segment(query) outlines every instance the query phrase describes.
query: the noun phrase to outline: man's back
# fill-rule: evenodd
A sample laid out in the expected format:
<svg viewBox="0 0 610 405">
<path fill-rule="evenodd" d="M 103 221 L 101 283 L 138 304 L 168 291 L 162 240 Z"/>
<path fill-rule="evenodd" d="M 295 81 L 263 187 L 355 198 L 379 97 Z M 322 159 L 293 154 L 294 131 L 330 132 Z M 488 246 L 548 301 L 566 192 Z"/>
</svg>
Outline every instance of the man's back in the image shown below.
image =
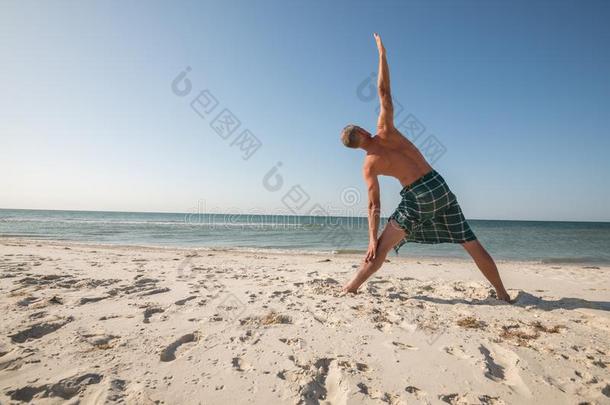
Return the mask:
<svg viewBox="0 0 610 405">
<path fill-rule="evenodd" d="M 432 170 L 432 167 L 428 164 L 423 156 L 415 146 L 395 128 L 392 127 L 386 130 L 381 130 L 372 140 L 374 146 L 368 151 L 364 161 L 364 167 L 365 171 L 371 170 L 374 174 L 395 177 L 405 187 Z"/>
</svg>

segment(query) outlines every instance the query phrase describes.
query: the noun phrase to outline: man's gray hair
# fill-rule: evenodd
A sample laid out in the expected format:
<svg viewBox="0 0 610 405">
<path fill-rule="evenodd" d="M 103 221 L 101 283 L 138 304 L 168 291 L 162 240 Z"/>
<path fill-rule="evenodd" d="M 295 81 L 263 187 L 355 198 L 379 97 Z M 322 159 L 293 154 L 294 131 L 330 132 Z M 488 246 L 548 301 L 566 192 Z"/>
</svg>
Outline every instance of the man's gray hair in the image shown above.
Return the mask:
<svg viewBox="0 0 610 405">
<path fill-rule="evenodd" d="M 343 143 L 346 147 L 354 148 L 358 148 L 359 141 L 357 135 L 357 131 L 359 127 L 352 125 L 348 125 L 342 130 L 341 135 L 341 139 Z"/>
</svg>

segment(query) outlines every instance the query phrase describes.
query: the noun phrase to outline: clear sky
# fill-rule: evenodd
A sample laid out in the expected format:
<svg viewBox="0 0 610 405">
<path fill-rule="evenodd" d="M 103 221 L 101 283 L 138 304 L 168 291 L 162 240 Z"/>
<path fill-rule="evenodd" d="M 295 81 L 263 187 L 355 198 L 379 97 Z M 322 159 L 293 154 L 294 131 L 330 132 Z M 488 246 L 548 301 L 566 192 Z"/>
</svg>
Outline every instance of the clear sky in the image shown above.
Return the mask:
<svg viewBox="0 0 610 405">
<path fill-rule="evenodd" d="M 129 2 L 50 2 L 4 1 L 0 6 L 0 208 L 21 208 L 187 212 L 201 203 L 204 211 L 287 213 L 284 202 L 307 202 L 295 211 L 304 214 L 316 203 L 337 214 L 364 213 L 366 200 L 361 175 L 362 152 L 344 148 L 338 139 L 341 127 L 353 122 L 374 131 L 377 105 L 358 92 L 358 86 L 376 69 L 377 55 L 372 33 L 379 31 L 387 48 L 394 98 L 426 127 L 425 137 L 433 134 L 446 151 L 434 163 L 457 195 L 467 217 L 485 219 L 610 220 L 610 3 L 606 1 L 553 1 L 301 1 Z M 225 140 L 212 129 L 211 121 L 227 107 L 242 124 Z M 398 203 L 400 186 L 394 179 L 382 180 L 382 211 L 388 215 Z M 243 160 L 237 139 L 246 128 L 263 144 L 248 160 Z M 199 117 L 190 103 L 206 88 L 218 103 L 208 116 Z M 178 97 L 172 90 L 172 80 L 189 65 L 190 94 Z M 264 186 L 262 178 L 280 161 L 281 186 L 272 175 Z M 300 200 L 289 190 L 299 184 L 310 199 Z"/>
</svg>

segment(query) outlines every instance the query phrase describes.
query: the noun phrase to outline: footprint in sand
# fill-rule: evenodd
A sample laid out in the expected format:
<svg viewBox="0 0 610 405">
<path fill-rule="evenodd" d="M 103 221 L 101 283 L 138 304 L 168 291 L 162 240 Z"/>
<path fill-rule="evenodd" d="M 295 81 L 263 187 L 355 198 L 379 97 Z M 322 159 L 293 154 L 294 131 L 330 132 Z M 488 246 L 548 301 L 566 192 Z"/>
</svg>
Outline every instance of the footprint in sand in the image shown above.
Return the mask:
<svg viewBox="0 0 610 405">
<path fill-rule="evenodd" d="M 321 358 L 304 365 L 296 365 L 301 369 L 298 371 L 289 371 L 278 373 L 278 378 L 290 381 L 292 389 L 297 392 L 300 398 L 298 403 L 311 404 L 318 404 L 323 403 L 343 405 L 348 403 L 349 385 L 341 367 L 336 360 L 328 358 Z"/>
<path fill-rule="evenodd" d="M 524 382 L 521 377 L 518 365 L 521 360 L 516 353 L 497 344 L 490 343 L 489 348 L 482 345 L 478 348 L 483 356 L 483 362 L 486 377 L 494 381 L 500 382 L 508 386 L 521 395 L 527 397 L 531 397 L 531 392 L 528 387 Z"/>
<path fill-rule="evenodd" d="M 301 349 L 305 347 L 306 345 L 305 341 L 302 339 L 297 337 L 295 338 L 279 338 L 279 341 L 289 346 L 297 347 L 297 348 Z"/>
<path fill-rule="evenodd" d="M 358 388 L 358 392 L 372 399 L 376 400 L 381 403 L 387 403 L 392 405 L 401 403 L 398 395 L 386 392 L 383 392 L 377 389 L 369 387 L 364 383 L 360 382 L 355 386 Z"/>
<path fill-rule="evenodd" d="M 125 393 L 127 386 L 127 382 L 122 379 L 113 379 L 109 384 L 108 390 L 106 398 L 107 401 L 112 403 L 117 402 L 123 402 L 125 397 Z"/>
<path fill-rule="evenodd" d="M 89 334 L 83 334 L 80 336 L 82 340 L 86 342 L 92 346 L 98 349 L 108 349 L 112 347 L 111 342 L 119 338 L 119 336 L 109 334 L 99 333 L 101 334 L 91 333 Z"/>
<path fill-rule="evenodd" d="M 181 299 L 175 302 L 175 306 L 176 305 L 182 306 L 183 305 L 187 302 L 196 298 L 198 297 L 194 295 L 192 295 L 183 299 Z"/>
<path fill-rule="evenodd" d="M 39 339 L 46 335 L 55 331 L 66 325 L 75 319 L 72 317 L 66 317 L 68 318 L 61 319 L 54 322 L 45 322 L 37 323 L 15 334 L 9 336 L 14 343 L 24 343 L 30 340 Z"/>
<path fill-rule="evenodd" d="M 437 397 L 442 401 L 452 405 L 468 405 L 472 404 L 491 405 L 504 405 L 505 403 L 498 397 L 493 397 L 485 394 L 479 395 L 472 393 L 462 394 L 454 393 L 449 394 L 442 394 Z"/>
<path fill-rule="evenodd" d="M 242 359 L 242 358 L 238 357 L 234 357 L 231 362 L 233 369 L 240 372 L 244 372 L 253 369 L 253 367 Z"/>
<path fill-rule="evenodd" d="M 41 297 L 29 296 L 27 297 L 26 297 L 17 302 L 17 306 L 24 307 L 26 307 L 41 300 Z"/>
<path fill-rule="evenodd" d="M 402 342 L 396 341 L 392 341 L 391 344 L 394 347 L 403 350 L 413 350 L 411 351 L 420 350 L 416 347 Z"/>
<path fill-rule="evenodd" d="M 102 300 L 107 299 L 111 297 L 110 295 L 102 295 L 104 296 L 88 297 L 82 297 L 79 302 L 79 305 L 83 305 L 89 303 L 94 303 Z"/>
<path fill-rule="evenodd" d="M 428 394 L 417 387 L 413 386 L 407 386 L 406 388 L 405 386 L 405 391 L 410 394 L 414 395 L 416 399 L 422 401 L 426 396 Z"/>
<path fill-rule="evenodd" d="M 402 292 L 398 291 L 400 292 L 388 292 L 387 296 L 389 300 L 398 300 L 403 302 L 408 300 L 410 298 L 409 297 L 406 293 Z"/>
<path fill-rule="evenodd" d="M 38 386 L 28 385 L 17 389 L 9 390 L 5 393 L 14 401 L 28 402 L 29 403 L 36 399 L 56 396 L 66 400 L 70 399 L 84 391 L 88 385 L 97 384 L 102 380 L 103 376 L 95 373 L 86 373 L 86 374 L 69 377 L 61 380 L 53 384 L 46 384 Z"/>
<path fill-rule="evenodd" d="M 21 349 L 16 349 L 6 352 L 0 353 L 0 370 L 7 370 L 11 371 L 18 370 L 23 364 L 27 363 L 26 358 L 31 356 L 35 354 L 36 350 L 31 349 L 27 348 Z"/>
<path fill-rule="evenodd" d="M 496 363 L 491 355 L 491 352 L 484 346 L 480 344 L 479 349 L 480 353 L 484 356 L 485 372 L 485 377 L 497 382 L 505 379 L 504 367 Z"/>
<path fill-rule="evenodd" d="M 108 293 L 113 296 L 121 293 L 129 295 L 132 294 L 136 294 L 141 297 L 153 295 L 168 292 L 171 290 L 167 287 L 158 287 L 158 283 L 160 280 L 158 279 L 143 277 L 140 275 L 136 277 L 134 283 L 126 286 L 116 287 Z"/>
<path fill-rule="evenodd" d="M 354 361 L 329 358 L 318 358 L 304 364 L 299 364 L 293 357 L 292 360 L 299 370 L 281 370 L 276 377 L 289 383 L 292 390 L 297 393 L 299 399 L 295 402 L 306 404 L 324 404 L 343 405 L 354 402 L 354 398 L 349 398 L 355 395 L 354 387 L 358 387 L 361 393 L 373 399 L 377 399 L 391 404 L 396 403 L 397 396 L 369 388 L 363 383 L 356 384 L 357 379 L 363 378 L 370 379 L 365 375 L 370 372 L 370 367 L 365 363 Z"/>
<path fill-rule="evenodd" d="M 349 387 L 349 383 L 346 378 L 341 366 L 338 362 L 332 361 L 329 365 L 324 384 L 326 389 L 326 401 L 330 404 L 348 404 Z M 368 371 L 368 366 L 362 363 L 357 363 L 357 367 L 365 367 Z"/>
<path fill-rule="evenodd" d="M 148 307 L 144 310 L 143 315 L 143 322 L 146 323 L 150 323 L 150 319 L 154 314 L 159 313 L 163 313 L 164 311 L 165 310 L 159 307 Z"/>
<path fill-rule="evenodd" d="M 176 359 L 175 355 L 178 348 L 183 345 L 189 343 L 196 342 L 199 338 L 197 331 L 192 333 L 186 334 L 181 337 L 173 342 L 165 348 L 164 348 L 160 354 L 160 361 L 165 362 L 172 361 Z"/>
</svg>

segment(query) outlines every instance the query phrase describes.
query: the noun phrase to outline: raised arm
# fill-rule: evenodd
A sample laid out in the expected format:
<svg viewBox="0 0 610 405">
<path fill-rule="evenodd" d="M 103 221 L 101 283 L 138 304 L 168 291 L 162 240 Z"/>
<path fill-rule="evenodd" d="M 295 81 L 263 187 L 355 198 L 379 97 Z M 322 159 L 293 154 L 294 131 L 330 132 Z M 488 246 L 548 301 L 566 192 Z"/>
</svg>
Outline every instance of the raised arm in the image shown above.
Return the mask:
<svg viewBox="0 0 610 405">
<path fill-rule="evenodd" d="M 365 165 L 362 171 L 368 192 L 368 214 L 369 236 L 369 246 L 364 260 L 367 262 L 375 258 L 377 247 L 377 240 L 378 228 L 380 220 L 380 190 L 377 176 L 372 169 L 370 165 Z"/>
<path fill-rule="evenodd" d="M 383 131 L 393 128 L 393 107 L 390 86 L 390 81 L 389 70 L 386 57 L 386 52 L 381 39 L 377 33 L 374 33 L 374 37 L 376 41 L 379 54 L 378 83 L 378 92 L 380 100 L 380 112 L 377 125 L 381 132 L 380 136 L 385 132 Z"/>
</svg>

